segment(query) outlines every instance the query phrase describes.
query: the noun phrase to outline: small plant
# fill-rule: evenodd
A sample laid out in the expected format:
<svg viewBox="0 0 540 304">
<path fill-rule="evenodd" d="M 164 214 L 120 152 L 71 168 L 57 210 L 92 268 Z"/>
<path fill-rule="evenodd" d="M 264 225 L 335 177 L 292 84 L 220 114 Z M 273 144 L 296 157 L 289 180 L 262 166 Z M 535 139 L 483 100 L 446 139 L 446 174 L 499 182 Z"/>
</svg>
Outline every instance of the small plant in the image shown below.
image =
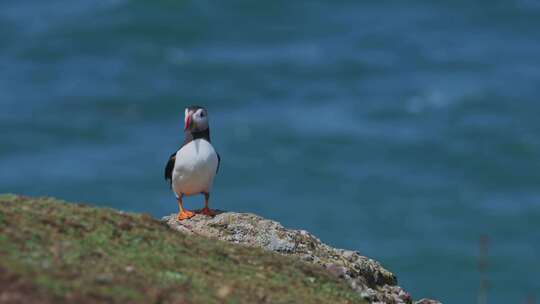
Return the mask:
<svg viewBox="0 0 540 304">
<path fill-rule="evenodd" d="M 487 277 L 488 259 L 489 239 L 487 235 L 481 235 L 479 241 L 479 248 L 480 250 L 478 264 L 480 276 L 480 283 L 478 297 L 478 304 L 487 304 L 487 294 L 489 286 Z"/>
</svg>

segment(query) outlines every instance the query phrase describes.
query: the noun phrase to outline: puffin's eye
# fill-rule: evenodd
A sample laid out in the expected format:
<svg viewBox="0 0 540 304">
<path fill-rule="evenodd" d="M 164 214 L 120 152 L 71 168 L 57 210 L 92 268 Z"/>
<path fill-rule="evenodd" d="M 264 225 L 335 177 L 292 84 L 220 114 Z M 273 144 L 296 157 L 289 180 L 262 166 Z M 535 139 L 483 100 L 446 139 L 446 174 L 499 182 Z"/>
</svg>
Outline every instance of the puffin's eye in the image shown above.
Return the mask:
<svg viewBox="0 0 540 304">
<path fill-rule="evenodd" d="M 203 112 L 202 113 L 201 111 L 200 116 L 202 119 L 205 115 L 205 113 Z"/>
</svg>

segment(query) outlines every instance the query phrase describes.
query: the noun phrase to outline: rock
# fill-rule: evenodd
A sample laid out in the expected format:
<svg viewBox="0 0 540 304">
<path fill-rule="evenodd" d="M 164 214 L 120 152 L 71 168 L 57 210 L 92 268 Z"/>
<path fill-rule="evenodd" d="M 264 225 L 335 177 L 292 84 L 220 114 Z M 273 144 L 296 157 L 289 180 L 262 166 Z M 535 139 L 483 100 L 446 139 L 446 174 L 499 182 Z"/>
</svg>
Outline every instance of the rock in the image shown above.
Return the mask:
<svg viewBox="0 0 540 304">
<path fill-rule="evenodd" d="M 232 291 L 231 287 L 227 286 L 222 286 L 217 290 L 217 294 L 218 298 L 222 299 L 222 300 L 227 298 L 231 292 Z"/>
<path fill-rule="evenodd" d="M 100 274 L 96 276 L 95 281 L 96 283 L 103 284 L 108 284 L 112 282 L 114 278 L 112 274 L 106 273 L 102 274 Z"/>
<path fill-rule="evenodd" d="M 341 279 L 347 278 L 347 269 L 344 267 L 339 265 L 333 264 L 327 265 L 327 270 L 336 277 L 339 278 L 343 278 Z"/>
<path fill-rule="evenodd" d="M 295 230 L 287 229 L 277 222 L 265 219 L 254 214 L 229 212 L 219 212 L 214 218 L 201 215 L 197 215 L 190 219 L 178 222 L 175 214 L 167 216 L 162 219 L 169 227 L 183 233 L 199 235 L 253 247 L 259 247 L 285 255 L 295 256 L 304 261 L 322 266 L 335 276 L 347 281 L 350 286 L 364 298 L 373 303 L 381 303 L 398 304 L 403 303 L 412 304 L 412 299 L 410 295 L 397 285 L 396 276 L 384 268 L 377 262 L 361 255 L 354 251 L 333 248 L 323 243 L 317 238 L 305 230 Z"/>
</svg>

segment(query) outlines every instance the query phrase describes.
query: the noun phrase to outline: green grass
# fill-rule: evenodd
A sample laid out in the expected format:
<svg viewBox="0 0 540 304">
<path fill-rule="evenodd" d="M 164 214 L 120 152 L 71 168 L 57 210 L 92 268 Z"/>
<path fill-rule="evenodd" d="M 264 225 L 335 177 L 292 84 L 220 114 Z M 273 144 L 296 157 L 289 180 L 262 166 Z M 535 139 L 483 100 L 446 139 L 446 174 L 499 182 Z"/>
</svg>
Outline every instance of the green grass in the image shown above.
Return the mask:
<svg viewBox="0 0 540 304">
<path fill-rule="evenodd" d="M 0 284 L 8 278 L 17 277 L 20 284 L 13 287 L 26 286 L 19 291 L 27 297 L 45 297 L 52 302 L 73 301 L 80 302 L 150 303 L 363 303 L 349 287 L 320 268 L 294 259 L 257 249 L 234 245 L 204 238 L 184 235 L 174 231 L 147 215 L 127 214 L 108 209 L 65 203 L 49 198 L 29 198 L 12 195 L 0 196 L 0 271 Z"/>
</svg>

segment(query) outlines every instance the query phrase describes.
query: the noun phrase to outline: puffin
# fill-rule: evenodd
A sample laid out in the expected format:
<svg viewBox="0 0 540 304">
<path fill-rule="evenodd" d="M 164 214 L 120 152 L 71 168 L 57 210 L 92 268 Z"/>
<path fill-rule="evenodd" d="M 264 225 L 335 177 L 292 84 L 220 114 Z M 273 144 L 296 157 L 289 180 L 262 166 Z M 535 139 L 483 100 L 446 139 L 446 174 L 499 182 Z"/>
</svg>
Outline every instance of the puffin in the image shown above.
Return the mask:
<svg viewBox="0 0 540 304">
<path fill-rule="evenodd" d="M 182 145 L 179 150 L 170 156 L 165 167 L 165 178 L 169 183 L 170 187 L 176 196 L 179 209 L 177 217 L 179 221 L 185 220 L 195 216 L 194 212 L 187 210 L 183 207 L 183 197 L 192 195 L 203 194 L 205 198 L 205 207 L 197 212 L 207 216 L 214 216 L 216 213 L 209 208 L 209 201 L 214 179 L 219 169 L 220 161 L 220 157 L 211 144 L 208 113 L 207 109 L 201 106 L 194 105 L 185 108 L 184 119 L 184 140 Z"/>
</svg>

